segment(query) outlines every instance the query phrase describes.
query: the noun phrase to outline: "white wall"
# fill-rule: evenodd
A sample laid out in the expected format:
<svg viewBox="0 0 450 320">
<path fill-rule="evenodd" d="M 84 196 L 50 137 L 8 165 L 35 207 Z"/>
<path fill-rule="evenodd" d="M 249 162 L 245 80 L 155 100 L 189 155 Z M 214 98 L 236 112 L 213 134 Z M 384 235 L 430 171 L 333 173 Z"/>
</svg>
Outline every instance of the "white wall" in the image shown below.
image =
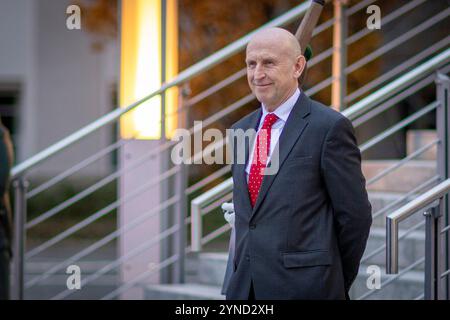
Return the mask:
<svg viewBox="0 0 450 320">
<path fill-rule="evenodd" d="M 119 64 L 117 48 L 117 43 L 112 42 L 99 54 L 92 49 L 93 37 L 83 29 L 83 11 L 82 15 L 82 30 L 67 30 L 66 25 L 66 7 L 72 3 L 67 0 L 0 0 L 0 82 L 18 81 L 23 86 L 20 117 L 20 132 L 19 159 L 22 160 L 44 149 L 111 110 L 111 89 L 116 78 Z M 77 144 L 36 169 L 36 174 L 52 175 L 67 167 L 76 163 L 110 143 L 112 139 L 110 127 Z M 94 174 L 108 170 L 109 160 L 104 161 L 85 173 Z"/>
</svg>

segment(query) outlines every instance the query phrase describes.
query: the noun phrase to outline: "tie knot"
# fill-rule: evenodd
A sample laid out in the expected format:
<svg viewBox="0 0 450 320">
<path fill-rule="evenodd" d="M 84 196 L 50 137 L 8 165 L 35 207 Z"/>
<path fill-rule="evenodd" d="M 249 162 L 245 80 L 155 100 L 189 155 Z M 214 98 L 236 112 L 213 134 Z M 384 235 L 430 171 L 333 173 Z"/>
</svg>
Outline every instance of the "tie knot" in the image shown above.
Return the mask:
<svg viewBox="0 0 450 320">
<path fill-rule="evenodd" d="M 278 120 L 278 116 L 273 113 L 268 113 L 270 114 L 267 114 L 264 120 L 263 125 L 262 127 L 266 129 L 267 129 L 271 128 L 274 123 Z"/>
</svg>

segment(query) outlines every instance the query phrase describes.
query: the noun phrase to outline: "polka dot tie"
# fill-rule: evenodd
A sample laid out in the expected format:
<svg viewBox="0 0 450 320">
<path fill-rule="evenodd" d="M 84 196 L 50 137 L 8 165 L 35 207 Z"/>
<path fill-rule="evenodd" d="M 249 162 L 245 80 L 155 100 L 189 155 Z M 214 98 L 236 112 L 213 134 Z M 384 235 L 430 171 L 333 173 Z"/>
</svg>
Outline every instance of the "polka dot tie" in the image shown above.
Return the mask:
<svg viewBox="0 0 450 320">
<path fill-rule="evenodd" d="M 253 158 L 249 173 L 248 186 L 251 204 L 253 208 L 254 207 L 259 193 L 263 178 L 264 172 L 267 162 L 268 156 L 270 151 L 271 129 L 274 123 L 277 121 L 278 117 L 272 113 L 268 113 L 265 118 L 262 126 L 257 136 L 256 142 L 256 146 L 254 150 Z"/>
</svg>

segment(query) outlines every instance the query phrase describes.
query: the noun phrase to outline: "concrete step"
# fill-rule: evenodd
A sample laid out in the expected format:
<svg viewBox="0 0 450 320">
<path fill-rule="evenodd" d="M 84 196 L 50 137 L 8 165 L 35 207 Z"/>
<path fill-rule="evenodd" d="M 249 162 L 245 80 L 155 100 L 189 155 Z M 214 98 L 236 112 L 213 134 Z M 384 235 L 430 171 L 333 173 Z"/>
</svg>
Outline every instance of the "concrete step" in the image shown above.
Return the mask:
<svg viewBox="0 0 450 320">
<path fill-rule="evenodd" d="M 367 186 L 368 191 L 399 192 L 407 193 L 408 192 L 436 175 L 436 162 L 431 160 L 413 160 L 396 169 L 377 181 Z M 367 182 L 368 181 L 386 169 L 398 163 L 399 159 L 392 159 L 390 160 L 364 160 L 362 163 L 362 169 Z"/>
<path fill-rule="evenodd" d="M 224 278 L 228 257 L 228 253 L 211 253 L 205 252 L 203 253 L 191 254 L 187 256 L 186 263 L 186 282 L 198 283 L 201 284 L 217 286 L 221 286 Z"/>
<path fill-rule="evenodd" d="M 150 300 L 224 300 L 226 297 L 220 294 L 221 286 L 216 286 L 193 283 L 187 283 L 183 284 L 173 284 L 153 285 L 149 285 L 145 286 L 144 291 L 144 298 Z"/>
<path fill-rule="evenodd" d="M 228 254 L 225 252 L 221 253 L 202 253 L 188 256 L 186 260 L 186 282 L 217 286 L 221 286 L 225 273 Z M 400 240 L 399 247 L 399 267 L 403 268 L 407 267 L 424 256 L 425 250 L 425 236 L 424 226 L 412 232 L 404 238 Z M 385 229 L 381 228 L 373 227 L 368 240 L 362 263 L 368 265 L 376 265 L 381 268 L 385 268 L 385 248 L 375 255 L 368 257 L 368 255 L 385 245 Z M 413 269 L 419 271 L 423 270 L 424 266 L 423 264 Z M 405 230 L 401 227 L 400 237 Z"/>
<path fill-rule="evenodd" d="M 185 283 L 187 284 L 159 285 L 149 285 L 145 287 L 145 299 L 196 300 L 221 300 L 226 297 L 220 294 L 221 285 L 209 285 L 194 283 Z M 384 282 L 394 277 L 396 275 L 386 275 L 384 267 L 380 267 L 381 273 L 381 280 L 382 286 L 379 290 L 375 289 L 373 294 L 365 299 L 383 299 L 387 300 L 394 299 L 413 299 L 423 293 L 424 279 L 423 271 L 419 270 L 414 270 L 406 273 L 391 283 L 383 285 Z M 361 265 L 359 273 L 351 289 L 350 293 L 351 299 L 356 299 L 371 290 L 367 286 L 367 280 L 369 276 L 366 272 L 368 265 Z M 222 253 L 223 257 L 227 254 Z"/>
<path fill-rule="evenodd" d="M 350 290 L 350 298 L 355 300 L 367 293 L 373 291 L 373 294 L 372 294 L 363 300 L 408 300 L 415 299 L 424 292 L 424 275 L 423 271 L 409 271 L 390 283 L 383 285 L 384 282 L 396 276 L 397 275 L 386 275 L 385 269 L 381 267 L 381 285 L 380 289 L 368 289 L 367 282 L 369 275 L 366 273 L 367 265 L 361 265 L 358 276 L 356 278 Z"/>
<path fill-rule="evenodd" d="M 421 148 L 437 139 L 437 134 L 436 130 L 408 130 L 406 135 L 407 153 L 409 155 Z M 415 159 L 419 160 L 436 160 L 437 150 L 437 146 L 435 145 L 429 149 L 425 152 L 420 155 Z"/>
</svg>

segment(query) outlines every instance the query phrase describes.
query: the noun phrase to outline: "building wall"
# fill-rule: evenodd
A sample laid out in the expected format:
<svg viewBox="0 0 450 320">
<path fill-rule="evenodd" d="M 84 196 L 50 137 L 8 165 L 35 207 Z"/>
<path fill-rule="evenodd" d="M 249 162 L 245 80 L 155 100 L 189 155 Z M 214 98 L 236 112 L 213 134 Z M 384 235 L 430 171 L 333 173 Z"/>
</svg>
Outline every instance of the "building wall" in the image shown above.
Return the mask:
<svg viewBox="0 0 450 320">
<path fill-rule="evenodd" d="M 21 90 L 21 103 L 19 115 L 18 161 L 22 161 L 79 129 L 116 107 L 112 105 L 114 86 L 117 81 L 119 55 L 117 42 L 109 41 L 102 52 L 96 52 L 92 46 L 94 38 L 83 27 L 83 12 L 81 12 L 81 30 L 68 30 L 66 26 L 66 9 L 72 1 L 62 0 L 0 0 L 0 41 L 1 45 L 0 64 L 0 83 L 19 82 Z M 50 159 L 32 171 L 34 175 L 53 175 L 78 162 L 109 144 L 113 141 L 113 128 L 110 126 L 87 138 L 55 157 Z M 110 171 L 112 161 L 110 156 L 85 170 L 84 174 L 94 174 Z"/>
</svg>

